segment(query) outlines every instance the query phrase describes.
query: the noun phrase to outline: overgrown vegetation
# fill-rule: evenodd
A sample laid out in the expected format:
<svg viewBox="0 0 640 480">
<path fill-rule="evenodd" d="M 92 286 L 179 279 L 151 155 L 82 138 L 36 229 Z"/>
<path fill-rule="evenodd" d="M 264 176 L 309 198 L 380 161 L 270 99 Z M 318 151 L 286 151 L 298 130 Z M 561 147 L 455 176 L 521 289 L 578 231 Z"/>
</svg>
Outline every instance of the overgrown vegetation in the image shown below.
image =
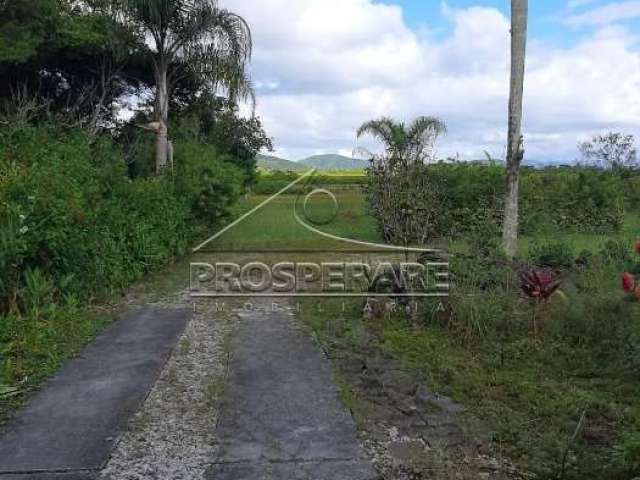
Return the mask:
<svg viewBox="0 0 640 480">
<path fill-rule="evenodd" d="M 625 207 L 635 202 L 633 196 L 624 194 L 637 179 L 636 175 L 618 175 L 592 168 L 564 167 L 549 167 L 541 170 L 525 169 L 520 173 L 520 233 L 527 235 L 552 232 L 612 233 L 622 229 Z M 419 183 L 417 179 L 421 178 L 431 187 L 430 204 L 431 238 L 457 238 L 472 235 L 497 235 L 500 230 L 505 183 L 503 167 L 493 164 L 441 163 L 432 165 L 420 165 L 413 168 L 412 175 L 413 181 Z M 370 173 L 374 185 L 387 185 L 390 183 L 377 181 L 377 174 L 374 167 Z M 384 223 L 383 216 L 377 215 L 381 228 Z"/>
<path fill-rule="evenodd" d="M 396 360 L 420 382 L 466 406 L 470 432 L 476 432 L 478 419 L 483 426 L 484 444 L 495 456 L 505 455 L 540 479 L 578 479 L 590 477 L 621 480 L 640 474 L 637 432 L 640 428 L 639 393 L 640 312 L 633 275 L 639 273 L 634 244 L 637 233 L 636 170 L 584 166 L 521 170 L 520 251 L 515 261 L 500 254 L 499 241 L 505 183 L 503 167 L 492 163 L 442 163 L 426 165 L 418 161 L 403 168 L 388 168 L 390 163 L 377 159 L 368 173 L 367 205 L 377 222 L 379 237 L 399 245 L 434 242 L 452 247 L 452 291 L 447 300 L 423 302 L 419 315 L 392 314 L 383 309 L 378 316 L 363 315 L 363 304 L 352 301 L 303 301 L 300 316 L 312 326 L 325 348 L 338 358 L 350 357 L 378 363 L 381 355 Z M 411 228 L 412 223 L 395 221 L 400 214 L 430 228 L 429 235 Z M 358 393 L 347 385 L 350 409 L 358 413 Z M 339 214 L 335 222 L 323 229 L 338 228 L 340 234 L 349 236 Z M 621 272 L 626 272 L 625 291 L 620 288 Z"/>
<path fill-rule="evenodd" d="M 184 255 L 195 238 L 224 221 L 243 192 L 255 179 L 255 156 L 260 149 L 272 147 L 258 117 L 244 118 L 238 114 L 237 99 L 252 94 L 244 68 L 250 57 L 249 30 L 243 19 L 213 3 L 100 0 L 24 0 L 0 3 L 0 416 L 98 332 L 106 320 L 88 313 L 87 306 L 120 293 L 134 281 Z M 170 106 L 173 159 L 172 168 L 156 168 L 158 148 L 157 119 L 166 123 Z M 211 34 L 220 40 L 215 50 L 199 50 L 199 38 Z M 193 48 L 172 51 L 171 65 L 153 63 L 167 58 L 167 48 L 188 45 Z M 142 27 L 148 27 L 157 44 L 150 45 Z M 171 32 L 158 37 L 158 22 Z M 190 16 L 187 7 L 199 9 L 200 16 Z M 243 45 L 225 43 L 232 36 Z M 227 87 L 226 98 L 215 87 Z M 133 116 L 122 114 L 126 105 Z M 203 72 L 202 65 L 216 66 Z"/>
<path fill-rule="evenodd" d="M 558 292 L 550 296 L 548 303 L 539 303 L 521 290 L 521 278 L 506 259 L 496 251 L 467 249 L 452 258 L 452 294 L 442 302 L 432 300 L 420 304 L 419 315 L 383 314 L 370 319 L 363 316 L 363 302 L 323 300 L 303 302 L 299 315 L 312 325 L 319 339 L 336 359 L 346 356 L 380 362 L 379 357 L 397 359 L 408 373 L 431 389 L 466 406 L 468 412 L 458 420 L 468 426 L 469 435 L 477 434 L 480 420 L 480 441 L 497 457 L 506 456 L 523 469 L 536 474 L 538 479 L 630 479 L 639 473 L 636 432 L 640 429 L 640 308 L 633 295 L 627 297 L 620 287 L 620 272 L 634 267 L 630 237 L 601 244 L 593 242 L 590 250 L 568 257 L 566 247 L 540 242 L 529 253 L 532 267 L 554 272 L 554 278 L 562 280 Z M 553 267 L 535 267 L 532 263 L 542 260 Z M 580 428 L 573 439 L 580 418 L 584 415 Z"/>
<path fill-rule="evenodd" d="M 240 118 L 236 98 L 253 94 L 244 68 L 252 48 L 245 21 L 211 2 L 22 0 L 0 2 L 0 408 L 0 414 L 94 336 L 107 320 L 86 314 L 86 305 L 119 293 L 137 279 L 183 255 L 196 235 L 255 205 L 300 177 L 294 173 L 255 174 L 255 154 L 272 146 L 258 118 Z M 511 135 L 509 159 L 516 162 L 520 190 L 517 222 L 522 235 L 518 259 L 506 258 L 497 248 L 505 213 L 505 167 L 494 163 L 434 162 L 432 145 L 445 126 L 436 118 L 422 117 L 408 125 L 384 118 L 363 124 L 358 135 L 370 134 L 383 141 L 385 154 L 373 160 L 366 176 L 324 173 L 288 193 L 298 194 L 318 185 L 339 190 L 337 219 L 322 229 L 345 237 L 403 245 L 436 243 L 451 247 L 452 294 L 445 300 L 424 302 L 418 315 L 363 319 L 361 303 L 324 301 L 321 308 L 301 311 L 327 349 L 350 354 L 390 358 L 422 383 L 468 407 L 470 417 L 482 423 L 491 453 L 506 455 L 542 479 L 627 479 L 640 474 L 640 292 L 636 283 L 640 268 L 632 246 L 637 234 L 640 203 L 640 179 L 633 137 L 615 133 L 597 136 L 580 145 L 584 165 L 541 169 L 519 168 L 523 152 L 519 132 Z M 239 248 L 327 248 L 327 242 L 293 221 L 294 196 L 279 197 L 220 241 L 217 246 Z M 134 97 L 140 100 L 130 121 L 121 119 L 122 103 Z M 223 23 L 222 42 L 199 42 Z M 235 205 L 249 186 L 256 195 Z M 352 394 L 344 396 L 354 409 L 359 398 Z M 319 207 L 331 219 L 333 203 Z M 165 165 L 171 158 L 167 130 L 174 150 L 173 165 Z M 228 99 L 219 99 L 219 86 L 226 87 Z M 233 43 L 229 52 L 215 49 Z M 153 91 L 157 101 L 146 101 Z"/>
<path fill-rule="evenodd" d="M 452 295 L 443 312 L 427 313 L 424 324 L 409 336 L 392 337 L 392 346 L 411 366 L 437 385 L 441 391 L 468 405 L 494 432 L 493 444 L 544 478 L 628 478 L 639 472 L 628 459 L 623 461 L 617 452 L 630 449 L 629 438 L 640 426 L 640 413 L 635 399 L 640 391 L 640 382 L 637 374 L 640 348 L 640 311 L 635 303 L 623 297 L 618 286 L 620 269 L 628 268 L 628 258 L 613 254 L 611 242 L 594 252 L 577 258 L 558 241 L 531 249 L 531 261 L 554 269 L 561 282 L 559 293 L 552 296 L 546 305 L 539 303 L 540 299 L 527 300 L 519 291 L 520 280 L 500 256 L 460 255 L 454 258 L 451 270 L 455 276 Z M 437 351 L 417 349 L 421 337 L 435 331 L 444 332 L 448 347 Z M 574 441 L 567 445 L 584 411 L 584 422 Z M 464 354 L 464 365 L 446 360 L 446 356 Z M 492 272 L 489 279 L 473 275 L 478 271 Z M 563 465 L 564 450 L 569 452 L 568 461 Z M 628 240 L 622 243 L 630 251 L 632 243 Z"/>
<path fill-rule="evenodd" d="M 389 352 L 427 384 L 467 405 L 491 432 L 490 446 L 496 454 L 503 452 L 540 478 L 553 479 L 583 478 L 592 475 L 598 478 L 623 479 L 639 474 L 635 435 L 640 426 L 640 414 L 635 399 L 640 391 L 638 368 L 640 345 L 640 311 L 634 294 L 625 298 L 618 285 L 621 271 L 636 272 L 637 266 L 631 258 L 633 236 L 623 234 L 625 211 L 636 208 L 631 186 L 638 174 L 626 160 L 636 154 L 605 151 L 608 169 L 582 166 L 520 171 L 519 231 L 535 238 L 529 242 L 525 257 L 514 260 L 503 255 L 498 240 L 504 219 L 505 178 L 502 167 L 494 164 L 425 164 L 420 156 L 403 168 L 394 168 L 393 151 L 373 161 L 369 172 L 368 203 L 383 238 L 398 245 L 421 244 L 442 239 L 463 238 L 464 249 L 453 252 L 451 268 L 453 290 L 446 301 L 424 302 L 421 318 L 389 318 L 374 328 L 376 349 Z M 567 237 L 574 233 L 610 235 L 608 242 L 578 253 Z M 410 222 L 397 222 L 398 215 L 411 218 Z M 418 221 L 423 230 L 406 228 Z M 628 291 L 631 276 L 624 277 Z M 624 162 L 611 158 L 625 156 Z"/>
<path fill-rule="evenodd" d="M 85 315 L 80 308 L 84 304 L 116 294 L 148 272 L 163 266 L 184 254 L 202 226 L 220 224 L 241 193 L 245 179 L 244 171 L 216 153 L 215 147 L 185 137 L 178 142 L 177 167 L 174 176 L 131 178 L 128 174 L 122 149 L 108 136 L 93 138 L 83 131 L 44 124 L 6 126 L 0 133 L 0 344 L 2 351 L 0 384 L 29 386 L 52 371 L 60 360 L 79 348 L 99 327 L 94 318 Z"/>
<path fill-rule="evenodd" d="M 420 384 L 465 406 L 468 412 L 458 420 L 468 427 L 469 436 L 478 433 L 483 446 L 496 457 L 506 457 L 543 480 L 595 478 L 622 480 L 638 476 L 637 432 L 640 428 L 639 394 L 640 306 L 633 294 L 621 290 L 621 274 L 626 271 L 636 273 L 639 258 L 633 249 L 639 220 L 628 208 L 622 228 L 606 234 L 564 232 L 548 228 L 522 237 L 518 262 L 509 262 L 497 249 L 499 231 L 487 236 L 481 222 L 473 233 L 450 243 L 452 284 L 451 296 L 440 304 L 434 300 L 421 304 L 418 315 L 384 314 L 371 317 L 363 313 L 364 300 L 339 299 L 301 300 L 297 315 L 312 327 L 317 337 L 341 370 L 343 363 L 357 365 L 388 361 L 398 364 Z M 240 249 L 326 247 L 326 240 L 303 231 L 292 216 L 295 195 L 284 195 L 220 239 L 220 248 L 230 244 Z M 340 207 L 337 218 L 322 229 L 333 234 L 377 242 L 374 219 L 367 215 L 365 198 L 353 191 L 336 191 Z M 552 281 L 561 280 L 558 291 L 539 304 L 521 289 L 520 271 L 526 264 L 530 270 L 553 273 Z M 361 419 L 368 411 L 359 403 L 378 399 L 363 399 L 341 373 L 343 391 L 354 414 Z M 336 253 L 338 261 L 362 260 L 358 254 Z M 267 197 L 257 196 L 247 200 L 252 207 Z M 584 418 L 576 436 L 572 439 L 583 413 Z M 301 257 L 310 262 L 309 253 Z M 374 382 L 369 376 L 361 381 Z"/>
</svg>

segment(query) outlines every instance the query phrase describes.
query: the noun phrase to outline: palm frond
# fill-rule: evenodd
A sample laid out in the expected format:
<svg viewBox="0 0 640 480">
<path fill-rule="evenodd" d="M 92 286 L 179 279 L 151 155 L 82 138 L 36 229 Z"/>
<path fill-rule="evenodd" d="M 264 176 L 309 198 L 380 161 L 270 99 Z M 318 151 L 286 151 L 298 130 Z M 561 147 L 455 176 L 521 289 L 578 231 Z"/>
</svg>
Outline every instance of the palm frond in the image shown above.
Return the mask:
<svg viewBox="0 0 640 480">
<path fill-rule="evenodd" d="M 200 78 L 203 83 L 223 88 L 234 99 L 245 99 L 255 103 L 254 92 L 246 66 L 251 58 L 253 46 L 250 28 L 244 18 L 228 10 L 219 8 L 217 0 L 112 0 L 118 3 L 124 21 L 136 27 L 155 42 L 154 65 L 180 65 L 182 70 L 188 69 L 191 75 Z M 185 72 L 169 72 L 169 78 L 179 78 Z"/>
<path fill-rule="evenodd" d="M 407 133 L 407 137 L 413 141 L 426 140 L 431 140 L 442 134 L 446 133 L 447 129 L 445 123 L 436 117 L 426 116 L 421 116 L 414 120 L 409 127 Z"/>
<path fill-rule="evenodd" d="M 393 147 L 395 140 L 398 124 L 392 119 L 388 117 L 381 117 L 381 118 L 363 123 L 357 130 L 357 138 L 360 138 L 366 135 L 369 135 L 384 143 L 387 148 Z"/>
</svg>

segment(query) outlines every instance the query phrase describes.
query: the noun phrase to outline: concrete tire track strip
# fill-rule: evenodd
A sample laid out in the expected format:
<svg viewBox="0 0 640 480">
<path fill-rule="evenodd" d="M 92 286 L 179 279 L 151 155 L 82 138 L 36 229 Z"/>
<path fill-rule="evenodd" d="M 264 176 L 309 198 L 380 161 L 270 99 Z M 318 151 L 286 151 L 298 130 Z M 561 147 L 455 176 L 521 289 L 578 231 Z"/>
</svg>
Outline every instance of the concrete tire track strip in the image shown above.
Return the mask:
<svg viewBox="0 0 640 480">
<path fill-rule="evenodd" d="M 119 435 L 126 427 L 129 417 L 138 410 L 158 377 L 176 342 L 191 316 L 191 312 L 184 309 L 172 310 L 142 310 L 130 312 L 104 332 L 76 358 L 68 362 L 42 389 L 3 431 L 0 440 L 0 480 L 51 479 L 65 478 L 70 480 L 94 478 L 107 459 Z"/>
<path fill-rule="evenodd" d="M 370 480 L 377 477 L 357 440 L 354 422 L 341 403 L 332 376 L 330 364 L 307 334 L 295 326 L 292 312 L 281 311 L 275 312 L 254 310 L 240 315 L 241 322 L 232 342 L 232 352 L 224 401 L 217 431 L 220 444 L 216 461 L 205 473 L 206 480 Z"/>
</svg>

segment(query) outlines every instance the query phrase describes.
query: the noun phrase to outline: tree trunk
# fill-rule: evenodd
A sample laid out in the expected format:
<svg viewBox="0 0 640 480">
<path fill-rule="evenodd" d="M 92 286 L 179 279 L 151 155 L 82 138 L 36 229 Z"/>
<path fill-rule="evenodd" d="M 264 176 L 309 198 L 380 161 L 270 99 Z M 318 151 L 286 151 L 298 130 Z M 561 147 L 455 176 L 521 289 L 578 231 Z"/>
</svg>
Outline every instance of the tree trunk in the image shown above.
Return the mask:
<svg viewBox="0 0 640 480">
<path fill-rule="evenodd" d="M 167 168 L 168 162 L 168 141 L 167 130 L 169 103 L 167 73 L 167 69 L 163 62 L 161 62 L 156 72 L 156 88 L 155 111 L 155 118 L 159 123 L 159 127 L 157 131 L 156 144 L 156 174 L 160 174 Z"/>
<path fill-rule="evenodd" d="M 528 0 L 511 0 L 511 69 L 508 126 L 508 139 L 506 165 L 506 192 L 504 208 L 503 239 L 503 246 L 507 255 L 512 258 L 517 252 L 518 226 L 518 196 L 519 168 L 524 155 L 521 127 L 523 99 L 527 31 Z"/>
</svg>

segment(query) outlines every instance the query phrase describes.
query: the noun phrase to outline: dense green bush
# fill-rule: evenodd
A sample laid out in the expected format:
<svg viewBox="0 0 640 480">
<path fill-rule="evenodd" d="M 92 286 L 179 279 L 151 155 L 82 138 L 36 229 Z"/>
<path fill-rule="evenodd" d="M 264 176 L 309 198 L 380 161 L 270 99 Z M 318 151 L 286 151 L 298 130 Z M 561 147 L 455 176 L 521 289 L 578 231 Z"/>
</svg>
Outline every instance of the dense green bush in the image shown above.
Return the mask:
<svg viewBox="0 0 640 480">
<path fill-rule="evenodd" d="M 556 230 L 595 233 L 605 233 L 619 230 L 622 226 L 624 214 L 624 192 L 622 179 L 614 172 L 574 167 L 567 168 L 549 168 L 538 171 L 528 171 L 522 176 L 521 197 L 521 222 L 523 232 L 529 233 L 544 230 Z"/>
<path fill-rule="evenodd" d="M 625 198 L 626 204 L 626 208 L 634 212 L 640 211 L 640 173 L 636 169 L 631 171 L 624 171 L 622 174 L 622 178 Z"/>
<path fill-rule="evenodd" d="M 165 264 L 185 252 L 195 223 L 205 220 L 209 225 L 219 221 L 239 195 L 244 178 L 240 169 L 219 159 L 211 147 L 185 141 L 178 145 L 175 176 L 133 180 L 128 177 L 122 152 L 108 136 L 93 140 L 80 130 L 62 131 L 53 127 L 5 128 L 0 134 L 0 298 L 4 311 L 15 308 L 22 310 L 29 301 L 25 287 L 29 273 L 37 271 L 51 281 L 51 293 L 57 300 L 70 293 L 86 298 L 107 294 L 122 288 L 151 270 Z"/>
<path fill-rule="evenodd" d="M 38 271 L 52 282 L 53 295 L 58 298 L 71 292 L 84 296 L 99 295 L 127 284 L 147 270 L 181 252 L 185 247 L 184 210 L 163 180 L 131 182 L 126 176 L 118 149 L 107 138 L 92 142 L 81 131 L 62 133 L 52 128 L 24 127 L 20 129 L 8 129 L 2 132 L 0 147 L 1 170 L 6 181 L 1 191 L 2 255 L 0 275 L 5 279 L 0 295 L 6 308 L 22 308 L 30 302 L 25 286 L 29 272 Z"/>
<path fill-rule="evenodd" d="M 568 241 L 562 238 L 554 240 L 549 240 L 544 242 L 540 241 L 534 241 L 529 248 L 529 259 L 533 265 L 555 268 L 569 268 L 573 266 L 576 258 L 573 245 Z"/>
<path fill-rule="evenodd" d="M 225 160 L 226 156 L 219 156 L 213 146 L 194 142 L 181 141 L 176 143 L 175 168 L 175 184 L 177 194 L 182 198 L 187 199 L 190 213 L 195 221 L 210 226 L 217 224 L 229 214 L 229 207 L 237 201 L 242 192 L 246 177 L 245 171 Z"/>
<path fill-rule="evenodd" d="M 558 167 L 539 170 L 529 168 L 523 169 L 520 182 L 520 231 L 526 234 L 561 231 L 591 233 L 606 233 L 620 230 L 623 224 L 625 197 L 625 180 L 614 172 L 576 167 Z M 435 231 L 441 237 L 474 237 L 481 241 L 498 236 L 500 231 L 505 183 L 504 178 L 504 166 L 497 164 L 487 164 L 455 162 L 434 164 L 423 167 L 426 175 L 436 194 L 437 215 L 435 219 Z"/>
<path fill-rule="evenodd" d="M 478 165 L 457 162 L 448 164 L 442 163 L 426 167 L 426 173 L 438 188 L 438 211 L 436 219 L 436 230 L 441 236 L 450 237 L 456 237 L 481 234 L 484 238 L 498 235 L 502 208 L 502 200 L 504 193 L 504 168 L 496 165 Z"/>
<path fill-rule="evenodd" d="M 392 167 L 390 163 L 375 161 L 367 171 L 370 183 L 365 188 L 368 210 L 377 221 L 380 234 L 385 241 L 397 245 L 424 245 L 426 241 L 436 236 L 439 216 L 441 212 L 438 195 L 441 186 L 435 184 L 423 165 L 418 163 L 402 164 Z"/>
</svg>

